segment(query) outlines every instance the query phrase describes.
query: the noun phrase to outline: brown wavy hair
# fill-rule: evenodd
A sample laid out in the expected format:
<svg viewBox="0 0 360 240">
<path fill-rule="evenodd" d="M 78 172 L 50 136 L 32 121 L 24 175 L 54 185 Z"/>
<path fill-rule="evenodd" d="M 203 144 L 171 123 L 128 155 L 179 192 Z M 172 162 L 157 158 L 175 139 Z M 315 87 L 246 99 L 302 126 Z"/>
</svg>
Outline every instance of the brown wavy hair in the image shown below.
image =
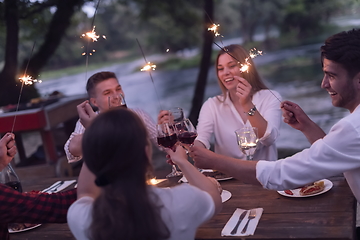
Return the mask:
<svg viewBox="0 0 360 240">
<path fill-rule="evenodd" d="M 234 60 L 238 62 L 240 69 L 241 65 L 245 63 L 247 58 L 248 58 L 248 62 L 251 64 L 249 68 L 248 72 L 244 72 L 242 73 L 242 77 L 248 81 L 251 85 L 252 87 L 253 93 L 255 93 L 260 90 L 264 89 L 268 89 L 268 88 L 262 80 L 258 72 L 252 59 L 247 51 L 241 46 L 236 44 L 234 44 L 226 46 L 219 51 L 216 59 L 215 68 L 218 78 L 218 83 L 220 87 L 223 94 L 225 101 L 227 90 L 219 78 L 218 73 L 217 67 L 218 65 L 219 57 L 224 54 L 229 54 Z"/>
<path fill-rule="evenodd" d="M 325 42 L 325 44 L 320 48 L 321 52 L 321 59 L 323 64 L 324 58 L 335 62 L 342 65 L 348 73 L 348 77 L 352 78 L 360 72 L 360 29 L 351 29 L 353 30 L 345 31 L 341 32 L 329 37 Z"/>
<path fill-rule="evenodd" d="M 93 220 L 90 227 L 89 235 L 90 239 L 99 240 L 117 239 L 138 240 L 153 240 L 167 239 L 170 234 L 168 229 L 161 218 L 160 210 L 163 206 L 161 200 L 156 195 L 149 191 L 147 184 L 147 174 L 151 168 L 151 165 L 146 152 L 146 147 L 150 144 L 148 138 L 146 129 L 141 119 L 134 113 L 128 109 L 120 108 L 114 108 L 98 115 L 89 128 L 85 131 L 82 144 L 84 161 L 89 169 L 96 177 L 96 184 L 101 187 L 101 194 L 95 201 L 93 207 Z"/>
</svg>

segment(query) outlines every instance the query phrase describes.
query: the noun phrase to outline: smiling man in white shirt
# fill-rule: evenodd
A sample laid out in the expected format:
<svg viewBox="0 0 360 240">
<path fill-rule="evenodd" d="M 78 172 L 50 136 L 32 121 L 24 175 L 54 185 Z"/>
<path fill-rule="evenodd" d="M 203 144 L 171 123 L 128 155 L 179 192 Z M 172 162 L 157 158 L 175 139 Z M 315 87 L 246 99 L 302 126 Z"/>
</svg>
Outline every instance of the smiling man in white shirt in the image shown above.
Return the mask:
<svg viewBox="0 0 360 240">
<path fill-rule="evenodd" d="M 89 78 L 87 82 L 86 89 L 89 96 L 89 99 L 78 105 L 78 108 L 86 108 L 89 115 L 93 115 L 108 110 L 109 108 L 118 107 L 122 104 L 121 98 L 124 98 L 124 93 L 115 73 L 105 71 L 96 73 Z M 86 128 L 86 123 L 79 121 L 76 124 L 75 129 L 65 144 L 64 149 L 69 162 L 75 162 L 82 159 L 82 152 L 81 143 L 83 134 Z M 147 129 L 149 137 L 155 144 L 156 134 L 156 125 L 150 116 L 144 111 L 140 109 L 130 109 L 134 112 L 142 119 Z M 92 111 L 90 104 L 98 108 L 98 112 L 96 113 Z"/>
<path fill-rule="evenodd" d="M 301 108 L 294 103 L 287 101 L 282 102 L 281 107 L 283 111 L 284 121 L 294 128 L 301 131 L 311 143 L 311 147 L 287 158 L 273 162 L 265 161 L 247 161 L 216 154 L 203 148 L 193 147 L 190 153 L 194 160 L 197 167 L 215 169 L 233 176 L 242 181 L 262 186 L 267 189 L 280 190 L 291 189 L 302 186 L 311 182 L 343 173 L 355 197 L 360 202 L 360 87 L 360 29 L 342 32 L 329 37 L 321 48 L 321 56 L 324 75 L 321 86 L 329 93 L 333 106 L 347 109 L 351 113 L 333 126 L 327 134 L 305 114 Z"/>
</svg>

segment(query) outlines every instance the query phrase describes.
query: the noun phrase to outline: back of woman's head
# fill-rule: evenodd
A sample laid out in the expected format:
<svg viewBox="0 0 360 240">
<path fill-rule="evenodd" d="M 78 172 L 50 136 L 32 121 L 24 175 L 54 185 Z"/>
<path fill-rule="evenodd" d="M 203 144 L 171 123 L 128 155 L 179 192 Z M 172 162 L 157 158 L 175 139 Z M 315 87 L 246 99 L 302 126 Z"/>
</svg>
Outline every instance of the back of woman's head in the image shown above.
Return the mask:
<svg viewBox="0 0 360 240">
<path fill-rule="evenodd" d="M 218 60 L 219 62 L 219 57 L 224 54 L 228 54 L 230 56 L 234 59 L 234 61 L 238 62 L 239 68 L 240 69 L 241 68 L 241 64 L 245 64 L 248 63 L 249 65 L 248 71 L 245 71 L 241 73 L 242 77 L 246 79 L 251 85 L 253 89 L 254 93 L 262 89 L 267 89 L 266 85 L 263 82 L 258 72 L 252 59 L 247 51 L 241 46 L 236 44 L 232 44 L 224 47 L 218 53 L 215 66 L 217 72 Z M 222 82 L 218 78 L 218 82 L 223 93 L 227 91 L 225 87 Z"/>
<path fill-rule="evenodd" d="M 124 108 L 119 108 L 107 111 L 97 116 L 89 128 L 84 133 L 82 147 L 84 160 L 88 167 L 96 176 L 96 183 L 100 186 L 108 184 L 121 179 L 129 179 L 136 175 L 136 179 L 144 180 L 145 175 L 149 165 L 149 161 L 146 154 L 145 148 L 148 143 L 146 129 L 141 119 L 133 112 Z"/>
<path fill-rule="evenodd" d="M 137 239 L 141 240 L 160 239 L 166 239 L 169 235 L 168 229 L 162 220 L 160 212 L 162 202 L 149 192 L 146 182 L 146 178 L 150 165 L 146 149 L 149 144 L 146 129 L 142 121 L 135 113 L 125 108 L 114 108 L 98 115 L 84 133 L 82 147 L 84 160 L 88 168 L 97 177 L 95 182 L 101 189 L 100 196 L 96 199 L 93 205 L 93 220 L 90 227 L 89 235 L 90 239 L 96 240 L 115 239 Z M 157 200 L 155 203 L 153 199 Z"/>
</svg>

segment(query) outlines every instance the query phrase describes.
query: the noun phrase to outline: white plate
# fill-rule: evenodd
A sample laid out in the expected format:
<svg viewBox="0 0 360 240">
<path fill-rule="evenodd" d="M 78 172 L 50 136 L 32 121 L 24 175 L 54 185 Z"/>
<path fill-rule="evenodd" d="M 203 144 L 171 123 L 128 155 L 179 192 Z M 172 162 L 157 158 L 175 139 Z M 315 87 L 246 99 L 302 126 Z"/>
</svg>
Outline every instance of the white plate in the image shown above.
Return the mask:
<svg viewBox="0 0 360 240">
<path fill-rule="evenodd" d="M 333 187 L 333 183 L 329 180 L 327 179 L 323 179 L 318 181 L 324 181 L 324 183 L 325 187 L 323 191 L 314 194 L 308 195 L 300 195 L 300 192 L 301 188 L 299 188 L 291 190 L 293 194 L 294 195 L 290 195 L 286 193 L 283 191 L 277 191 L 279 194 L 288 197 L 309 197 L 319 195 L 324 193 L 328 191 Z"/>
<path fill-rule="evenodd" d="M 13 230 L 9 228 L 9 230 L 8 228 L 9 233 L 15 233 L 27 231 L 38 227 L 42 225 L 41 224 L 37 224 L 37 225 L 30 227 L 19 230 Z"/>
<path fill-rule="evenodd" d="M 232 195 L 229 191 L 225 190 L 223 190 L 221 194 L 222 203 L 223 203 L 230 199 Z"/>
</svg>

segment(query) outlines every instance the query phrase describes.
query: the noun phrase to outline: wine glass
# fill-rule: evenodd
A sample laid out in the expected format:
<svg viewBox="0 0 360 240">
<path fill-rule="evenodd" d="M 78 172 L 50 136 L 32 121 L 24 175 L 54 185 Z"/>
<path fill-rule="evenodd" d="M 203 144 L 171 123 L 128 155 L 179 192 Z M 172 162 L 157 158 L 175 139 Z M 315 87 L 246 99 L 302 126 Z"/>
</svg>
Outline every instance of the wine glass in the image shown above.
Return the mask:
<svg viewBox="0 0 360 240">
<path fill-rule="evenodd" d="M 172 149 L 174 152 L 175 144 L 176 144 L 178 140 L 176 132 L 173 125 L 169 123 L 163 123 L 161 124 L 157 124 L 157 141 L 158 145 L 163 147 Z M 178 171 L 176 167 L 176 165 L 172 165 L 172 172 L 166 176 L 167 178 L 171 177 L 180 176 L 182 175 L 182 172 Z"/>
<path fill-rule="evenodd" d="M 258 131 L 256 127 L 245 127 L 235 131 L 235 132 L 237 139 L 238 144 L 242 152 L 246 155 L 248 161 L 249 160 L 253 160 L 253 156 L 255 152 L 258 140 Z"/>
<path fill-rule="evenodd" d="M 109 95 L 108 100 L 108 107 L 109 109 L 113 107 L 123 107 L 127 108 L 127 107 L 124 95 L 122 93 L 118 93 L 120 94 L 110 97 Z M 112 99 L 116 101 L 114 101 L 115 103 L 112 102 Z"/>
<path fill-rule="evenodd" d="M 179 107 L 176 107 L 169 109 L 170 121 L 172 124 L 175 124 L 180 122 L 184 120 L 184 116 L 183 109 Z"/>
<path fill-rule="evenodd" d="M 189 119 L 184 119 L 184 120 L 178 123 L 174 124 L 179 142 L 186 148 L 188 149 L 189 147 L 193 146 L 195 140 L 197 136 L 197 132 L 196 129 L 192 123 Z"/>
</svg>

